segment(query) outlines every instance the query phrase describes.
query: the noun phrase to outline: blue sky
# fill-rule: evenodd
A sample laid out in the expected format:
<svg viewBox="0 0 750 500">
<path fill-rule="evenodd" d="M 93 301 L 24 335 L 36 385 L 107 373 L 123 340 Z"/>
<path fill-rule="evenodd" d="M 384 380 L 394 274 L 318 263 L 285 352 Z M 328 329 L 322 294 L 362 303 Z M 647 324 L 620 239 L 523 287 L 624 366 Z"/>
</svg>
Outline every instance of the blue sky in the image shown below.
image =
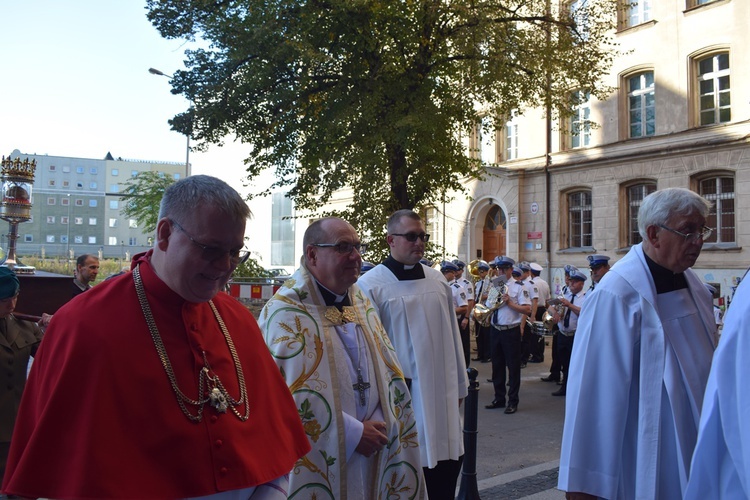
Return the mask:
<svg viewBox="0 0 750 500">
<path fill-rule="evenodd" d="M 103 158 L 109 151 L 116 157 L 145 160 L 185 162 L 186 137 L 170 130 L 167 120 L 189 106 L 182 96 L 173 95 L 167 78 L 150 74 L 148 68 L 153 67 L 169 74 L 183 67 L 184 52 L 189 46 L 184 41 L 163 39 L 146 18 L 145 0 L 0 0 L 2 35 L 0 39 L 0 155 L 8 156 L 15 148 L 23 153 L 90 158 Z M 213 147 L 206 153 L 190 153 L 194 173 L 208 173 L 219 176 L 240 190 L 244 168 L 242 164 L 243 147 L 231 142 L 225 148 Z"/>
</svg>

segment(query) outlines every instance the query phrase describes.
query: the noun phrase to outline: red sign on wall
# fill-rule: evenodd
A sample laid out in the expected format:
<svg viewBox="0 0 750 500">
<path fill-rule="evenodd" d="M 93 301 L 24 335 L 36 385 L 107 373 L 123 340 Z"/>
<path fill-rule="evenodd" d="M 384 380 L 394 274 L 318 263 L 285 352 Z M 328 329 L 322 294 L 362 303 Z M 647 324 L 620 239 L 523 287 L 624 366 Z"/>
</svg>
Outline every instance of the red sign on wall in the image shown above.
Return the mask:
<svg viewBox="0 0 750 500">
<path fill-rule="evenodd" d="M 542 232 L 527 232 L 527 239 L 532 240 L 538 239 L 542 239 Z"/>
</svg>

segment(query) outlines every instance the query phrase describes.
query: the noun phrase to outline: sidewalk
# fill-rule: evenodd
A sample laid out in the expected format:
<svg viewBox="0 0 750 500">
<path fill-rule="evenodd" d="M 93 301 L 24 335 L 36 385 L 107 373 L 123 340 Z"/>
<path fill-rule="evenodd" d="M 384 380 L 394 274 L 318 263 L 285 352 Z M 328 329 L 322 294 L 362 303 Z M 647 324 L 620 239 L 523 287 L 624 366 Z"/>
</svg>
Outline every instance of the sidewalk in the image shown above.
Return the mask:
<svg viewBox="0 0 750 500">
<path fill-rule="evenodd" d="M 480 497 L 484 500 L 516 499 L 541 500 L 564 499 L 564 492 L 556 489 L 565 403 L 565 398 L 550 395 L 560 387 L 552 382 L 544 382 L 540 379 L 548 375 L 551 358 L 550 346 L 546 346 L 544 363 L 530 363 L 522 370 L 518 412 L 511 415 L 504 414 L 502 409 L 489 410 L 483 407 L 491 402 L 494 396 L 493 385 L 486 380 L 491 377 L 491 364 L 472 361 L 471 366 L 479 371 L 477 463 L 477 480 Z"/>
</svg>

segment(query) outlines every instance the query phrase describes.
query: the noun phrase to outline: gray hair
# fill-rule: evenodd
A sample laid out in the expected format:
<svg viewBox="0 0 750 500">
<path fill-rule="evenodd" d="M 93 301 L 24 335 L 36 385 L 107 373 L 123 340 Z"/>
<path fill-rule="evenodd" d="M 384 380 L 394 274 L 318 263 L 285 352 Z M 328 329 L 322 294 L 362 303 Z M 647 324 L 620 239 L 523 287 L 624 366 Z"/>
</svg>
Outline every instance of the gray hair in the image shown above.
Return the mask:
<svg viewBox="0 0 750 500">
<path fill-rule="evenodd" d="M 245 220 L 251 216 L 250 209 L 236 190 L 220 179 L 204 175 L 194 175 L 182 179 L 171 185 L 166 189 L 160 204 L 159 219 L 166 217 L 175 218 L 180 222 L 190 218 L 195 212 L 206 206 L 210 206 L 218 209 L 226 216 L 235 220 Z"/>
<path fill-rule="evenodd" d="M 399 225 L 402 218 L 407 218 L 418 221 L 422 222 L 422 218 L 417 213 L 412 210 L 408 209 L 402 209 L 395 212 L 388 218 L 387 225 L 387 231 L 389 234 L 395 231 L 397 226 Z"/>
<path fill-rule="evenodd" d="M 662 190 L 658 190 L 644 198 L 638 211 L 638 229 L 642 239 L 647 240 L 647 227 L 655 225 L 666 225 L 670 217 L 674 215 L 687 216 L 697 213 L 704 217 L 708 216 L 712 203 L 691 190 L 683 188 L 668 188 Z"/>
</svg>

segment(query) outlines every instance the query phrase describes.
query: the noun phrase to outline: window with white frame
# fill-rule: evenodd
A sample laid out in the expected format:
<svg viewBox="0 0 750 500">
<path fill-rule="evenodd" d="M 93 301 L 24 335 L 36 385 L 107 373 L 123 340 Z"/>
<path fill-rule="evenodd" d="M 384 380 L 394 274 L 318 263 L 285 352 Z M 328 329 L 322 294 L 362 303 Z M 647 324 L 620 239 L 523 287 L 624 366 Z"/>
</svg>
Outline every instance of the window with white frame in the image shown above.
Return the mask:
<svg viewBox="0 0 750 500">
<path fill-rule="evenodd" d="M 651 20 L 651 0 L 620 0 L 621 24 L 624 28 L 636 26 L 647 22 Z"/>
<path fill-rule="evenodd" d="M 628 77 L 627 81 L 628 95 L 629 137 L 634 138 L 647 136 L 651 136 L 655 134 L 655 93 L 654 74 L 651 70 Z"/>
<path fill-rule="evenodd" d="M 730 77 L 729 52 L 723 52 L 697 60 L 698 100 L 699 124 L 702 126 L 727 122 L 731 121 L 730 92 Z"/>
<path fill-rule="evenodd" d="M 588 247 L 592 246 L 592 196 L 590 191 L 578 191 L 567 194 L 568 208 L 568 247 L 573 248 Z"/>
<path fill-rule="evenodd" d="M 735 189 L 735 180 L 733 175 L 721 175 L 713 177 L 705 178 L 699 181 L 699 194 L 708 200 L 712 202 L 712 207 L 706 221 L 706 225 L 714 229 L 710 237 L 705 240 L 706 243 L 734 243 L 736 239 Z"/>
<path fill-rule="evenodd" d="M 514 112 L 509 120 L 505 124 L 504 129 L 504 160 L 514 160 L 519 158 L 519 119 L 517 113 Z"/>
<path fill-rule="evenodd" d="M 495 164 L 498 162 L 497 147 L 497 132 L 495 126 L 495 121 L 493 117 L 489 116 L 484 116 L 481 121 L 480 126 L 478 127 L 480 159 L 484 162 L 490 164 Z"/>
<path fill-rule="evenodd" d="M 591 137 L 591 125 L 590 116 L 591 110 L 590 95 L 588 92 L 576 91 L 571 94 L 571 100 L 573 108 L 570 120 L 570 147 L 575 148 L 586 147 L 590 145 Z"/>
<path fill-rule="evenodd" d="M 652 182 L 646 182 L 628 186 L 626 192 L 627 198 L 626 202 L 627 204 L 628 228 L 626 245 L 631 246 L 636 245 L 642 241 L 638 228 L 638 212 L 643 199 L 648 195 L 652 193 L 656 190 L 656 183 Z"/>
</svg>

